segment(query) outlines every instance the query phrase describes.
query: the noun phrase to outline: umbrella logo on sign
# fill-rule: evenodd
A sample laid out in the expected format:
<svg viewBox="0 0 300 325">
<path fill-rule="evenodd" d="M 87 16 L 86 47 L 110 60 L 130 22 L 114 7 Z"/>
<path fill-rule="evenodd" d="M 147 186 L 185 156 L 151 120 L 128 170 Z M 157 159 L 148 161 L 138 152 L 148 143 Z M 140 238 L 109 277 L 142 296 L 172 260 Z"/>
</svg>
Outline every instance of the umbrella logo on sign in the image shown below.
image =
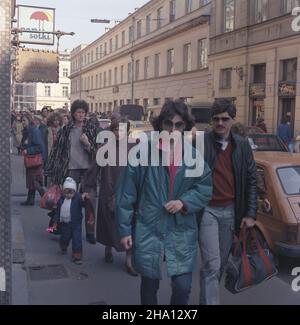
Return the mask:
<svg viewBox="0 0 300 325">
<path fill-rule="evenodd" d="M 38 30 L 44 30 L 44 23 L 47 22 L 52 22 L 53 20 L 53 19 L 52 15 L 47 12 L 43 11 L 37 11 L 31 14 L 33 15 L 30 16 L 30 20 L 36 20 L 38 23 Z"/>
</svg>

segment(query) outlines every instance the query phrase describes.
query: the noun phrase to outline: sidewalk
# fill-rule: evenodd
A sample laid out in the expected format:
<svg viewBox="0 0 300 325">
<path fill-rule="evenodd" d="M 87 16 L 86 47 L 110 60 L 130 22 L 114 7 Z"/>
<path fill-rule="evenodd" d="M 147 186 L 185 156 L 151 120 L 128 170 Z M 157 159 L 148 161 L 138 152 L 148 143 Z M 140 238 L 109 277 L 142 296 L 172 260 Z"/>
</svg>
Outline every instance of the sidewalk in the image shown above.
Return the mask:
<svg viewBox="0 0 300 325">
<path fill-rule="evenodd" d="M 15 259 L 25 263 L 13 264 L 13 304 L 48 305 L 86 305 L 90 304 L 127 305 L 134 305 L 139 304 L 139 293 L 140 279 L 129 275 L 124 270 L 125 253 L 114 253 L 114 264 L 108 264 L 104 262 L 104 248 L 101 244 L 91 245 L 86 242 L 83 235 L 84 264 L 80 266 L 72 264 L 70 257 L 70 249 L 67 255 L 63 256 L 59 254 L 58 237 L 47 234 L 45 230 L 49 220 L 47 212 L 38 207 L 39 196 L 36 200 L 35 207 L 21 207 L 19 203 L 26 198 L 25 180 L 23 170 L 23 162 L 22 157 L 12 155 L 12 201 L 11 199 L 13 238 L 13 249 L 17 251 Z M 300 305 L 300 293 L 293 292 L 290 285 L 276 277 L 271 280 L 237 295 L 233 295 L 222 287 L 221 292 L 221 300 L 224 305 Z M 163 270 L 163 279 L 160 285 L 159 304 L 168 305 L 171 293 L 170 286 L 170 280 L 167 276 L 164 263 Z M 196 273 L 194 271 L 193 285 L 190 300 L 190 305 L 197 305 L 199 294 L 199 260 Z M 51 269 L 50 274 L 44 271 Z M 22 260 L 22 251 L 24 255 Z"/>
</svg>

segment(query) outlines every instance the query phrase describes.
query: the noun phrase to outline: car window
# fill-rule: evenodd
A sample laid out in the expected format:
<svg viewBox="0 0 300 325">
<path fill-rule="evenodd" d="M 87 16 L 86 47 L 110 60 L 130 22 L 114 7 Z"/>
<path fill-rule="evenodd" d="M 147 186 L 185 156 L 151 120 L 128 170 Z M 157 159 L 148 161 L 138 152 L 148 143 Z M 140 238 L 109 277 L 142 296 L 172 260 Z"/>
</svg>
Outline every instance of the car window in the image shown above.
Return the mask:
<svg viewBox="0 0 300 325">
<path fill-rule="evenodd" d="M 282 168 L 277 169 L 277 172 L 283 188 L 286 194 L 291 195 L 295 195 L 300 194 L 300 166 L 296 166 L 292 167 Z"/>
<path fill-rule="evenodd" d="M 249 141 L 252 148 L 253 149 L 257 151 L 286 151 L 286 150 L 281 144 L 277 137 L 273 137 L 261 135 L 262 136 L 258 135 L 253 136 L 249 135 Z"/>
</svg>

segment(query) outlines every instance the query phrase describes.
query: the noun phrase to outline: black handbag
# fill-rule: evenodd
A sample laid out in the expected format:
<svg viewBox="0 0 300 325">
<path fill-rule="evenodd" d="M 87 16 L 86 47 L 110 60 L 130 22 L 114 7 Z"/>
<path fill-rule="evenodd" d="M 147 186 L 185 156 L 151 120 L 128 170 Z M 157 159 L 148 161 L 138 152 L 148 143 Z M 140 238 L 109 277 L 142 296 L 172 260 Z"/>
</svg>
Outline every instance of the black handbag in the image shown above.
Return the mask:
<svg viewBox="0 0 300 325">
<path fill-rule="evenodd" d="M 266 280 L 270 279 L 278 273 L 277 269 L 275 265 L 274 258 L 266 242 L 262 237 L 259 241 L 257 231 L 254 227 L 250 229 L 243 228 L 240 233 L 238 241 L 234 249 L 234 251 L 226 267 L 225 288 L 234 294 L 238 293 L 261 283 Z"/>
</svg>

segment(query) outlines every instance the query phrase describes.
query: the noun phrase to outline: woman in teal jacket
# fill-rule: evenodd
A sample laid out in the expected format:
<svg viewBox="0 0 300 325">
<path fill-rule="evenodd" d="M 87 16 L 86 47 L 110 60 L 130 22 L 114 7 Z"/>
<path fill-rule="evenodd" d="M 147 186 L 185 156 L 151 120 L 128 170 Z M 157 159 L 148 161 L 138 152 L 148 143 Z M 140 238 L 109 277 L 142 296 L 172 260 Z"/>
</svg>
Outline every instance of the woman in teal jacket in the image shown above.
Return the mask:
<svg viewBox="0 0 300 325">
<path fill-rule="evenodd" d="M 142 279 L 141 286 L 141 304 L 146 305 L 157 305 L 157 293 L 161 276 L 161 263 L 164 258 L 167 264 L 168 274 L 172 279 L 172 290 L 171 305 L 184 305 L 188 303 L 192 280 L 192 273 L 196 263 L 198 242 L 198 231 L 196 213 L 205 207 L 211 199 L 212 189 L 211 172 L 205 163 L 203 174 L 198 177 L 186 177 L 186 171 L 195 167 L 187 167 L 183 161 L 182 166 L 176 168 L 172 159 L 170 165 L 166 167 L 162 166 L 134 167 L 130 165 L 126 168 L 120 180 L 116 200 L 116 214 L 118 219 L 121 242 L 126 249 L 133 248 L 133 261 L 136 271 L 141 274 Z M 190 131 L 193 126 L 193 122 L 189 115 L 187 106 L 181 102 L 168 102 L 163 107 L 160 116 L 153 122 L 154 130 L 159 131 L 178 132 Z M 160 143 L 160 156 L 164 155 L 163 145 Z"/>
</svg>

